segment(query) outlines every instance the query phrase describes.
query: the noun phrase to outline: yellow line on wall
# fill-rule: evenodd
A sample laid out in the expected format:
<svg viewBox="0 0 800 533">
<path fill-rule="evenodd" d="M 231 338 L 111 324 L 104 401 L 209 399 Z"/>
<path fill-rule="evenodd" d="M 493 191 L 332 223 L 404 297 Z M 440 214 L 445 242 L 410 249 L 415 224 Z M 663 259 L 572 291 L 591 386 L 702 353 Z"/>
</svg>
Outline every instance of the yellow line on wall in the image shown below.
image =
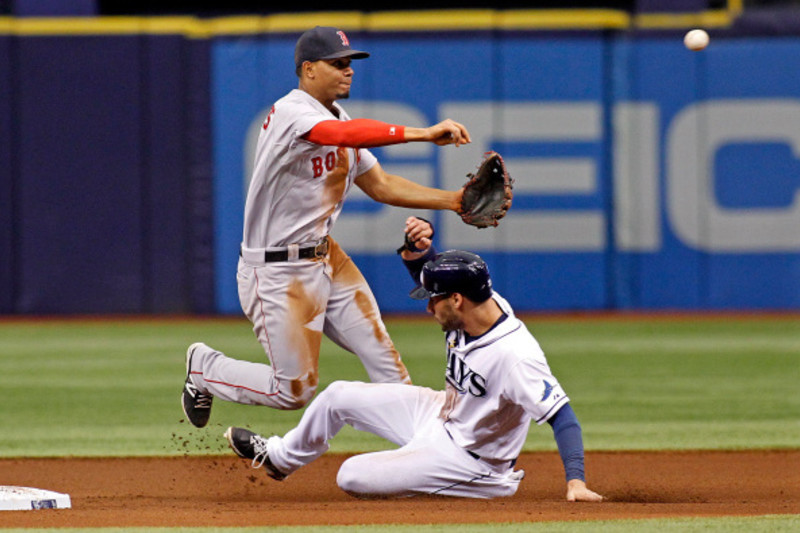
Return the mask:
<svg viewBox="0 0 800 533">
<path fill-rule="evenodd" d="M 265 17 L 267 26 L 269 32 L 302 32 L 316 25 L 329 26 L 334 26 L 344 30 L 360 30 L 364 29 L 364 14 L 360 12 L 354 12 L 323 12 L 284 14 L 276 14 Z"/>
<path fill-rule="evenodd" d="M 730 12 L 721 10 L 715 11 L 708 11 L 697 13 L 679 13 L 663 14 L 657 13 L 636 15 L 633 22 L 635 27 L 642 29 L 677 29 L 694 27 L 717 28 L 729 27 L 733 22 L 735 18 Z"/>
<path fill-rule="evenodd" d="M 510 10 L 508 11 L 499 11 L 497 27 L 501 29 L 513 30 L 532 29 L 550 30 L 555 29 L 560 30 L 573 29 L 577 30 L 608 29 L 628 29 L 631 25 L 631 18 L 627 12 L 612 10 Z"/>
<path fill-rule="evenodd" d="M 132 34 L 143 33 L 143 19 L 136 17 L 79 17 L 29 18 L 4 18 L 1 28 L 8 28 L 9 32 L 18 35 L 75 35 L 98 34 Z"/>
<path fill-rule="evenodd" d="M 743 0 L 728 0 L 727 5 L 727 9 L 733 16 L 737 16 L 741 14 L 744 9 L 744 5 Z"/>
<path fill-rule="evenodd" d="M 521 30 L 608 30 L 684 28 L 697 26 L 708 27 L 723 27 L 731 25 L 741 7 L 741 0 L 729 0 L 729 9 L 725 10 L 670 14 L 662 13 L 631 15 L 624 11 L 596 9 L 576 10 L 502 10 L 480 9 L 413 11 L 391 11 L 368 13 L 354 11 L 274 14 L 267 16 L 236 16 L 205 19 L 188 16 L 158 17 L 72 17 L 30 18 L 0 17 L 0 34 L 28 36 L 174 34 L 200 40 L 221 36 L 253 35 L 276 33 L 299 33 L 315 25 L 329 25 L 352 31 L 383 32 L 434 32 L 438 31 Z"/>
<path fill-rule="evenodd" d="M 496 18 L 498 11 L 487 9 L 462 9 L 464 10 L 408 11 L 391 11 L 370 13 L 365 16 L 365 28 L 370 31 L 435 31 L 458 30 L 490 30 L 496 27 Z"/>
</svg>

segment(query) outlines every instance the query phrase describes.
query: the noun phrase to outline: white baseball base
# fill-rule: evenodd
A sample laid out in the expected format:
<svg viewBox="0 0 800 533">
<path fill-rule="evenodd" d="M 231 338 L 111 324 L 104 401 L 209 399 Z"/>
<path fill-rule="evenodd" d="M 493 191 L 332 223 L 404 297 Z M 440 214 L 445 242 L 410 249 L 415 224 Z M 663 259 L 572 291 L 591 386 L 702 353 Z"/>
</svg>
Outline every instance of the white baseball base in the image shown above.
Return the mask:
<svg viewBox="0 0 800 533">
<path fill-rule="evenodd" d="M 50 509 L 66 509 L 71 508 L 71 500 L 68 494 L 59 493 L 47 490 L 27 487 L 11 486 L 0 486 L 0 511 L 7 510 L 27 510 Z"/>
</svg>

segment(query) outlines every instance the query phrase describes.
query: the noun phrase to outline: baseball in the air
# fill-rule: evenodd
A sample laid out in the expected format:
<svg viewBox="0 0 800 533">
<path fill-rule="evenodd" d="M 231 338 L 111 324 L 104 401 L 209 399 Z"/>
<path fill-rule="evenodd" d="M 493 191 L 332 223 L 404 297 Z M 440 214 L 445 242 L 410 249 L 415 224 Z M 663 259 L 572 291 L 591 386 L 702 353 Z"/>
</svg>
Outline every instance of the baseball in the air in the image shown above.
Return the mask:
<svg viewBox="0 0 800 533">
<path fill-rule="evenodd" d="M 685 47 L 693 51 L 699 51 L 704 49 L 708 46 L 710 39 L 708 33 L 702 29 L 693 29 L 686 33 L 684 40 Z"/>
</svg>

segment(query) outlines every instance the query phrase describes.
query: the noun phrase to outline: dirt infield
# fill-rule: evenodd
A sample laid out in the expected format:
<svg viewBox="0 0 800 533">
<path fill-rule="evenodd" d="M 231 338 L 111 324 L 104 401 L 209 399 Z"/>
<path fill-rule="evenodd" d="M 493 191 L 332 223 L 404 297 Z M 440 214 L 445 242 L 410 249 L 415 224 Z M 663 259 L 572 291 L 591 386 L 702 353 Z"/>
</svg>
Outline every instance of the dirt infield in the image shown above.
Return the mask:
<svg viewBox="0 0 800 533">
<path fill-rule="evenodd" d="M 0 511 L 0 527 L 199 526 L 245 526 L 345 524 L 516 522 L 733 515 L 800 514 L 800 451 L 587 453 L 587 467 L 591 486 L 609 499 L 599 504 L 571 504 L 563 501 L 562 465 L 556 453 L 525 454 L 518 463 L 528 473 L 518 493 L 512 498 L 483 501 L 425 497 L 400 500 L 361 501 L 345 495 L 335 484 L 336 472 L 345 456 L 327 455 L 279 484 L 258 471 L 250 470 L 247 461 L 232 457 L 15 459 L 0 459 L 0 484 L 43 488 L 71 494 L 72 510 Z"/>
</svg>

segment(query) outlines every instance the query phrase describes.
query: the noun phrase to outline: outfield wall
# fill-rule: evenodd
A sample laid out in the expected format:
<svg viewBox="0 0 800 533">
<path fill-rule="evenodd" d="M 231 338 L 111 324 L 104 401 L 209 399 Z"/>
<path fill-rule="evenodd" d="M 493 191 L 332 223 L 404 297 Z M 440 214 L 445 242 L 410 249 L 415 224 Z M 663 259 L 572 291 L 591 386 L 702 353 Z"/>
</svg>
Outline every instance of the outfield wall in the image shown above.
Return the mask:
<svg viewBox="0 0 800 533">
<path fill-rule="evenodd" d="M 492 32 L 477 24 L 415 32 L 337 21 L 328 23 L 348 27 L 353 46 L 371 51 L 373 57 L 357 64 L 351 100 L 344 103 L 351 115 L 422 126 L 449 117 L 468 125 L 474 142 L 461 148 L 408 145 L 374 150 L 386 169 L 429 185 L 456 189 L 488 148 L 502 152 L 517 182 L 514 207 L 498 229 L 476 230 L 462 224 L 454 214 L 424 213 L 437 223 L 437 246 L 471 248 L 487 258 L 499 289 L 521 310 L 626 309 L 799 309 L 800 305 L 800 49 L 799 37 L 738 36 L 733 29 L 712 31 L 712 45 L 702 53 L 687 52 L 679 41 L 682 30 L 641 30 L 618 14 L 572 32 L 514 27 L 506 16 Z M 298 31 L 252 17 L 226 21 L 118 21 L 115 29 L 101 21 L 79 25 L 82 34 L 61 35 L 56 26 L 0 24 L 0 118 L 0 200 L 0 313 L 19 313 L 239 311 L 234 279 L 244 194 L 255 138 L 266 108 L 296 84 L 291 57 Z M 406 294 L 410 283 L 394 252 L 407 211 L 379 205 L 353 190 L 333 233 L 359 264 L 385 312 L 421 310 Z"/>
<path fill-rule="evenodd" d="M 182 36 L 104 35 L 68 35 L 0 36 L 0 157 L 0 222 L 3 229 L 0 238 L 0 311 L 28 313 L 182 312 L 190 309 L 211 311 L 213 307 L 209 261 L 212 241 L 209 209 L 211 174 L 208 113 L 208 43 L 186 41 Z M 205 255 L 205 266 L 193 258 Z"/>
</svg>

